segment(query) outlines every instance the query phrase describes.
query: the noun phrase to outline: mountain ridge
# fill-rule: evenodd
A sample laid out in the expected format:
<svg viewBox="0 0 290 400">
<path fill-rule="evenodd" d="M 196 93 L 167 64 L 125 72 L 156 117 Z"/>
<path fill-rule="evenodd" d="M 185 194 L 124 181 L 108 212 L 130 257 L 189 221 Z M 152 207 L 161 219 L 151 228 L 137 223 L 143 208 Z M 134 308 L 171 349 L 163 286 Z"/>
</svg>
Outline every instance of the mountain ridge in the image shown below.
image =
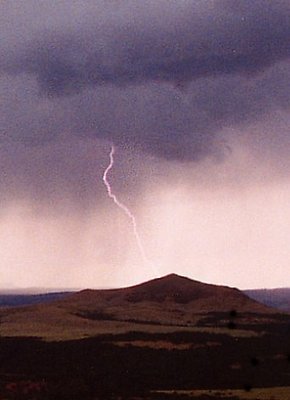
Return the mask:
<svg viewBox="0 0 290 400">
<path fill-rule="evenodd" d="M 276 288 L 272 289 L 255 289 L 245 290 L 244 292 L 251 298 L 270 307 L 278 309 L 282 311 L 290 313 L 290 288 Z"/>
</svg>

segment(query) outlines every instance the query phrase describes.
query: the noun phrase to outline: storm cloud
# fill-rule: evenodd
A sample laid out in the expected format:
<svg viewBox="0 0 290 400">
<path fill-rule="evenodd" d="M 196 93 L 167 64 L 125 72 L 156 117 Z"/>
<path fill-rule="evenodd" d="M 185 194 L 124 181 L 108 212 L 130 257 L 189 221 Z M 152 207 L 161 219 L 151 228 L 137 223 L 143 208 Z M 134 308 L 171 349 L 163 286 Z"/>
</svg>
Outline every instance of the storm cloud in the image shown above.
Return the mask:
<svg viewBox="0 0 290 400">
<path fill-rule="evenodd" d="M 93 15 L 81 24 L 73 18 L 67 26 L 65 17 L 62 26 L 48 26 L 44 32 L 38 31 L 23 46 L 19 54 L 11 54 L 5 69 L 17 72 L 29 72 L 36 76 L 43 91 L 49 94 L 60 94 L 80 89 L 87 85 L 97 85 L 109 83 L 117 85 L 131 84 L 150 81 L 184 82 L 203 77 L 237 73 L 252 74 L 261 71 L 271 64 L 289 57 L 290 23 L 290 7 L 287 1 L 266 2 L 262 1 L 220 1 L 174 1 L 154 3 L 150 1 L 140 3 L 130 1 L 110 2 L 99 18 L 98 5 L 102 8 L 104 2 L 97 2 Z M 65 14 L 67 8 L 83 7 L 83 2 L 66 3 L 58 2 L 57 6 L 51 5 L 50 11 L 47 6 L 37 6 L 38 11 Z M 36 13 L 35 18 L 40 18 Z"/>
<path fill-rule="evenodd" d="M 216 1 L 118 1 L 60 1 L 52 3 L 29 0 L 25 4 L 1 3 L 2 34 L 1 59 L 4 123 L 1 129 L 2 140 L 14 140 L 30 144 L 42 144 L 55 139 L 63 131 L 84 137 L 94 137 L 107 140 L 123 147 L 130 148 L 170 160 L 197 161 L 209 156 L 221 160 L 230 150 L 224 131 L 228 128 L 249 125 L 276 111 L 289 109 L 290 96 L 287 90 L 289 79 L 290 6 L 288 1 L 279 0 L 274 2 L 222 0 Z"/>
<path fill-rule="evenodd" d="M 102 178 L 109 161 L 110 145 L 116 146 L 115 163 L 109 177 L 114 194 L 134 212 L 146 253 L 162 274 L 175 272 L 205 281 L 246 287 L 284 285 L 289 268 L 290 216 L 289 212 L 290 128 L 290 2 L 286 0 L 27 0 L 0 2 L 0 200 L 1 286 L 19 286 L 74 287 L 127 285 L 152 277 L 149 267 L 142 265 L 130 222 L 108 197 Z"/>
</svg>

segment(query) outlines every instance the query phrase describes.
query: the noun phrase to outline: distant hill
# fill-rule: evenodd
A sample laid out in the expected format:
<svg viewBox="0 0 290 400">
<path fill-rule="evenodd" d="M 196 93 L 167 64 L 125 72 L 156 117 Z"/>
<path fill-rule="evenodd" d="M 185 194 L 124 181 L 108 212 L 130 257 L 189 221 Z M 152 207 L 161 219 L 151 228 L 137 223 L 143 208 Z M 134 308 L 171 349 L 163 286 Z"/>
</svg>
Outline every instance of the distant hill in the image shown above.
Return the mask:
<svg viewBox="0 0 290 400">
<path fill-rule="evenodd" d="M 127 288 L 104 290 L 85 290 L 67 295 L 45 304 L 36 304 L 23 307 L 0 309 L 0 336 L 37 336 L 49 339 L 66 339 L 88 337 L 103 334 L 112 334 L 136 331 L 141 332 L 170 332 L 182 330 L 226 329 L 231 328 L 248 329 L 251 324 L 265 325 L 279 317 L 277 310 L 268 307 L 250 298 L 238 289 L 222 286 L 206 284 L 173 274 Z"/>
<path fill-rule="evenodd" d="M 30 305 L 37 304 L 46 303 L 64 298 L 72 292 L 55 292 L 57 293 L 31 294 L 0 294 L 0 306 L 10 307 L 14 307 Z"/>
<path fill-rule="evenodd" d="M 113 291 L 118 290 L 122 290 L 122 296 L 127 296 L 131 302 L 148 300 L 163 301 L 167 296 L 167 302 L 170 297 L 177 303 L 187 302 L 191 296 L 191 301 L 194 296 L 198 298 L 204 297 L 205 293 L 209 293 L 216 287 L 222 288 L 222 286 L 208 285 L 173 274 L 166 277 L 148 282 L 131 288 L 121 289 L 113 289 Z M 38 304 L 44 304 L 59 300 L 76 293 L 76 298 L 84 297 L 88 298 L 99 290 L 87 290 L 79 292 L 75 290 L 41 293 L 39 288 L 39 293 L 31 294 L 22 293 L 20 289 L 17 293 L 0 292 L 0 307 L 14 307 Z M 278 288 L 276 289 L 261 289 L 243 290 L 242 293 L 254 300 L 267 306 L 286 312 L 290 312 L 290 288 Z M 155 291 L 156 284 L 160 289 L 162 285 L 165 290 Z M 188 291 L 188 282 L 191 282 L 191 294 Z M 177 289 L 178 283 L 181 284 L 183 290 Z M 194 281 L 195 282 L 194 295 L 192 291 Z M 125 295 L 123 290 L 132 292 Z M 168 285 L 170 280 L 173 287 Z M 177 290 L 173 290 L 174 284 Z M 108 295 L 113 292 L 107 291 Z M 171 294 L 167 291 L 171 291 Z"/>
<path fill-rule="evenodd" d="M 270 312 L 269 308 L 255 301 L 238 289 L 225 286 L 207 284 L 174 274 L 171 274 L 164 277 L 155 279 L 144 283 L 126 288 L 105 290 L 83 290 L 63 299 L 62 304 L 69 304 L 74 307 L 88 309 L 105 306 L 107 310 L 111 305 L 112 307 L 126 305 L 127 309 L 136 309 L 146 303 L 164 311 L 168 308 L 171 312 L 174 305 L 185 309 L 189 307 L 191 312 L 201 313 L 204 312 L 226 312 L 234 309 L 241 312 Z"/>
<path fill-rule="evenodd" d="M 290 312 L 290 288 L 281 288 L 279 289 L 265 289 L 249 290 L 245 290 L 244 293 L 253 299 L 268 306 L 276 308 L 283 311 Z"/>
</svg>

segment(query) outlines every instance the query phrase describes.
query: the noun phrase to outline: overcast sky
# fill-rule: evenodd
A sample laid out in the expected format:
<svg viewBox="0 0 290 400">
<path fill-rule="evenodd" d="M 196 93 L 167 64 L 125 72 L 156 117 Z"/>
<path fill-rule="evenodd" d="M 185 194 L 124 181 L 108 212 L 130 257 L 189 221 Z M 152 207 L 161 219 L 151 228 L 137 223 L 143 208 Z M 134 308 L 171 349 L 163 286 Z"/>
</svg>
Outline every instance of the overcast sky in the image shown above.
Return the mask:
<svg viewBox="0 0 290 400">
<path fill-rule="evenodd" d="M 48 287 L 52 288 L 124 286 L 173 272 L 206 282 L 246 288 L 290 286 L 290 90 L 290 0 L 81 0 L 26 0 L 0 2 L 0 125 L 0 288 Z M 147 260 L 143 261 L 130 219 L 108 196 L 102 177 L 110 161 L 109 156 L 111 145 L 115 146 L 115 164 L 107 175 L 113 191 L 135 216 L 139 235 Z"/>
</svg>

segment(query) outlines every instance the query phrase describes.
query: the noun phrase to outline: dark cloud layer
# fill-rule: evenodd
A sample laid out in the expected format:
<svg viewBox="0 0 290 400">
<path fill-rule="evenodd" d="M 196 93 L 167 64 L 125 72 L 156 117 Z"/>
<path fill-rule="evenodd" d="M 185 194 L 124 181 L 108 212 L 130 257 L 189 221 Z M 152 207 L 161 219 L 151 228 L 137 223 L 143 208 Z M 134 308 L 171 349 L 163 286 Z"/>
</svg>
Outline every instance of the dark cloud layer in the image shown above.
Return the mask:
<svg viewBox="0 0 290 400">
<path fill-rule="evenodd" d="M 151 2 L 144 2 L 143 6 L 135 6 L 129 1 L 124 1 L 118 9 L 119 19 L 113 18 L 116 4 L 111 6 L 100 22 L 96 12 L 96 22 L 89 21 L 88 26 L 63 27 L 62 32 L 54 31 L 39 32 L 23 49 L 21 53 L 11 58 L 6 68 L 19 72 L 28 72 L 36 75 L 43 91 L 49 94 L 61 94 L 80 89 L 86 85 L 98 85 L 108 83 L 120 85 L 153 80 L 158 81 L 182 82 L 207 76 L 236 73 L 255 73 L 276 62 L 290 56 L 289 42 L 290 38 L 290 7 L 288 2 L 284 1 L 267 2 L 259 0 L 223 1 L 187 2 L 159 2 L 160 7 L 153 6 Z M 156 11 L 162 12 L 162 7 L 166 7 L 165 18 L 156 19 Z M 179 13 L 174 13 L 181 4 Z"/>
<path fill-rule="evenodd" d="M 1 59 L 4 125 L 1 129 L 2 138 L 35 144 L 51 141 L 64 131 L 76 135 L 103 138 L 125 147 L 132 147 L 168 160 L 196 161 L 210 155 L 219 160 L 230 150 L 222 133 L 225 128 L 253 124 L 270 113 L 289 109 L 290 97 L 287 88 L 289 82 L 290 30 L 290 8 L 288 0 L 266 1 L 259 0 L 157 1 L 64 1 L 53 2 L 28 0 L 23 4 L 11 2 L 1 4 L 2 37 L 6 38 L 1 48 Z"/>
</svg>

